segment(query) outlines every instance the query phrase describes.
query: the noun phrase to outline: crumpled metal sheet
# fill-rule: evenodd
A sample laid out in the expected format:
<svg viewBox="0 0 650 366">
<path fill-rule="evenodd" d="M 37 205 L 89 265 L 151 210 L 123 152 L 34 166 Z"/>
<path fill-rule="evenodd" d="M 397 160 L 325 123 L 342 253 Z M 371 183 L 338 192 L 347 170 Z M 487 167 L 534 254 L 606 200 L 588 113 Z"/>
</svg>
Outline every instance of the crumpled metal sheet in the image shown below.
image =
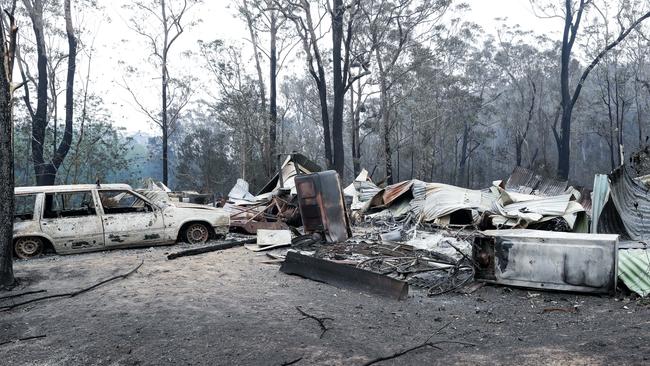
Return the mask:
<svg viewBox="0 0 650 366">
<path fill-rule="evenodd" d="M 249 191 L 249 183 L 242 179 L 238 178 L 236 183 L 228 194 L 229 199 L 234 200 L 241 200 L 245 201 L 254 202 L 255 198 Z"/>
<path fill-rule="evenodd" d="M 489 193 L 476 190 L 466 189 L 450 185 L 437 183 L 426 183 L 426 197 L 422 204 L 421 211 L 421 215 L 422 221 L 433 221 L 439 218 L 450 214 L 456 211 L 466 209 L 477 210 L 481 212 L 488 211 L 491 207 L 492 201 L 495 197 Z"/>
<path fill-rule="evenodd" d="M 594 178 L 591 203 L 592 201 L 591 213 L 592 223 L 590 231 L 592 233 L 598 233 L 599 221 L 604 208 L 609 198 L 610 192 L 609 180 L 607 175 L 601 174 L 597 174 Z"/>
<path fill-rule="evenodd" d="M 618 215 L 630 238 L 634 240 L 638 240 L 647 242 L 650 241 L 650 190 L 643 182 L 639 181 L 632 176 L 632 172 L 625 165 L 613 171 L 609 176 L 610 184 L 610 197 Z M 599 221 L 599 231 L 603 230 L 607 224 L 602 221 L 607 218 L 615 220 L 611 213 L 608 217 L 602 216 Z"/>
<path fill-rule="evenodd" d="M 493 193 L 498 195 L 498 199 L 494 200 L 491 210 L 495 215 L 491 216 L 494 225 L 508 227 L 521 226 L 525 227 L 531 223 L 542 222 L 561 217 L 568 223 L 570 228 L 573 229 L 577 218 L 577 214 L 585 210 L 579 203 L 574 200 L 573 194 L 566 194 L 554 196 L 543 197 L 506 191 L 498 187 L 492 187 Z"/>
<path fill-rule="evenodd" d="M 410 212 L 417 215 L 421 210 L 426 194 L 427 183 L 417 180 L 408 180 L 391 185 L 376 192 L 372 198 L 365 203 L 363 203 L 368 193 L 373 192 L 373 187 L 366 185 L 362 189 L 366 189 L 365 198 L 363 192 L 359 197 L 361 211 L 386 208 L 391 212 L 385 212 L 384 214 L 389 216 L 398 217 Z"/>
<path fill-rule="evenodd" d="M 410 191 L 413 184 L 413 181 L 410 180 L 401 182 L 388 186 L 382 190 L 378 194 L 373 197 L 371 205 L 376 206 L 387 206 L 391 204 L 391 203 Z"/>
<path fill-rule="evenodd" d="M 358 184 L 357 192 L 358 190 L 359 195 L 358 197 L 360 202 L 366 202 L 373 198 L 381 189 L 374 184 L 375 183 L 369 182 L 355 182 L 355 188 Z"/>
<path fill-rule="evenodd" d="M 148 178 L 144 180 L 144 188 L 136 190 L 139 193 L 143 195 L 153 202 L 170 202 L 171 200 L 169 194 L 170 190 L 161 182 L 156 183 L 152 178 Z"/>
<path fill-rule="evenodd" d="M 650 292 L 650 254 L 647 249 L 630 249 L 626 250 L 619 250 L 618 257 L 618 276 L 628 288 L 643 297 L 647 296 Z"/>
<path fill-rule="evenodd" d="M 141 194 L 147 198 L 152 202 L 158 203 L 161 202 L 170 202 L 171 200 L 167 192 L 160 190 L 137 190 L 137 192 Z"/>
<path fill-rule="evenodd" d="M 549 177 L 545 177 L 523 167 L 516 167 L 506 182 L 505 187 L 507 191 L 526 194 L 531 194 L 541 196 L 554 196 L 563 194 L 567 191 L 568 182 L 554 179 Z"/>
<path fill-rule="evenodd" d="M 285 160 L 281 166 L 281 172 L 276 173 L 272 179 L 258 192 L 258 196 L 267 193 L 272 192 L 280 188 L 280 173 L 282 174 L 282 188 L 287 188 L 291 189 L 291 194 L 296 194 L 295 188 L 294 177 L 299 174 L 308 174 L 322 171 L 320 166 L 305 156 L 299 153 L 291 153 Z"/>
<path fill-rule="evenodd" d="M 344 189 L 344 195 L 354 198 L 350 207 L 354 211 L 359 210 L 364 208 L 366 202 L 372 199 L 381 189 L 372 182 L 368 176 L 367 170 L 363 169 L 353 182 Z"/>
</svg>

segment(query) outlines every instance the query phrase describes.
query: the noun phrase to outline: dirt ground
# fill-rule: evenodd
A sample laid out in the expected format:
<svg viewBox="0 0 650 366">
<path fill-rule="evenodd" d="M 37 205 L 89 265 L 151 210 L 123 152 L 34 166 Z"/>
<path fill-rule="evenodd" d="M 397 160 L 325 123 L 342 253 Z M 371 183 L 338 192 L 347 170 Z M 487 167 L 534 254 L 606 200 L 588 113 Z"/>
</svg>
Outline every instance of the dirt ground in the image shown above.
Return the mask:
<svg viewBox="0 0 650 366">
<path fill-rule="evenodd" d="M 21 282 L 20 287 L 7 294 L 44 289 L 50 294 L 78 289 L 114 275 L 127 272 L 144 260 L 143 266 L 129 278 L 115 281 L 73 298 L 53 299 L 0 313 L 0 343 L 26 337 L 42 335 L 47 337 L 0 345 L 0 365 L 282 365 L 299 359 L 294 365 L 358 365 L 421 343 L 431 336 L 431 341 L 457 341 L 475 344 L 439 343 L 439 349 L 423 348 L 379 365 L 470 364 L 538 364 L 575 365 L 648 364 L 650 356 L 650 306 L 638 301 L 575 294 L 544 292 L 486 286 L 469 295 L 452 293 L 430 298 L 414 288 L 406 301 L 396 301 L 342 289 L 281 273 L 278 265 L 260 263 L 268 259 L 264 255 L 237 248 L 169 261 L 164 255 L 182 248 L 174 246 L 65 256 L 49 256 L 33 260 L 16 262 L 15 271 Z M 313 316 L 333 318 L 324 323 L 330 328 L 320 339 L 321 331 L 316 321 L 302 318 L 297 306 Z M 559 311 L 543 312 L 548 308 L 569 308 L 578 307 L 576 314 Z M 12 300 L 0 300 L 0 306 L 10 304 Z"/>
</svg>

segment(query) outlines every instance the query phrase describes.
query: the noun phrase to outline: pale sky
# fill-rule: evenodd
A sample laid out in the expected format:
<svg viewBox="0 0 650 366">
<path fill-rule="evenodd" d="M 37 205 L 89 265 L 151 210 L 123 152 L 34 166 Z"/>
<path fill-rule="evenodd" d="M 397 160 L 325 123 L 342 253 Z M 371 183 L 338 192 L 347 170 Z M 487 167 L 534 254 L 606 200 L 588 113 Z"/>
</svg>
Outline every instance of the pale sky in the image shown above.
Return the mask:
<svg viewBox="0 0 650 366">
<path fill-rule="evenodd" d="M 120 85 L 125 74 L 124 64 L 135 65 L 144 70 L 156 71 L 146 61 L 148 52 L 143 39 L 127 27 L 129 13 L 121 7 L 129 0 L 115 0 L 105 3 L 105 14 L 109 19 L 87 26 L 91 29 L 98 29 L 95 45 L 97 51 L 93 56 L 91 75 L 92 83 L 91 90 L 103 97 L 104 101 L 112 112 L 114 120 L 121 126 L 126 127 L 129 132 L 144 131 L 157 134 L 158 132 L 141 112 L 136 107 L 130 95 Z M 183 33 L 175 45 L 171 61 L 171 73 L 176 75 L 185 74 L 201 75 L 200 66 L 187 60 L 180 54 L 187 49 L 198 50 L 198 40 L 211 41 L 215 39 L 222 39 L 245 44 L 248 33 L 243 22 L 234 17 L 234 11 L 229 6 L 230 0 L 208 0 L 196 7 L 187 15 L 202 20 L 199 24 Z M 507 22 L 513 25 L 518 24 L 524 29 L 546 34 L 553 38 L 559 37 L 562 24 L 555 20 L 537 18 L 532 12 L 529 0 L 465 0 L 472 8 L 465 19 L 480 24 L 487 33 L 494 33 L 498 23 L 495 18 L 508 18 Z M 143 103 L 154 108 L 160 103 L 157 74 L 131 80 Z M 79 75 L 85 75 L 88 59 L 80 58 L 78 67 Z"/>
</svg>

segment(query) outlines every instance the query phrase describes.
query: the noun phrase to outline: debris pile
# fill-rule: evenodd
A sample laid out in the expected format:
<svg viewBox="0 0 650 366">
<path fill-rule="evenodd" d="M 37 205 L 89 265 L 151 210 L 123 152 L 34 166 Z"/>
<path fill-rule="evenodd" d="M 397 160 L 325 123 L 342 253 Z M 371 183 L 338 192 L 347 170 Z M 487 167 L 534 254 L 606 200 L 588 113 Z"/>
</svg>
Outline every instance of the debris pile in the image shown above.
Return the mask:
<svg viewBox="0 0 650 366">
<path fill-rule="evenodd" d="M 228 200 L 224 207 L 231 213 L 231 226 L 249 234 L 256 234 L 258 229 L 273 229 L 282 230 L 287 229 L 291 226 L 301 226 L 300 215 L 298 209 L 296 185 L 295 180 L 296 176 L 322 171 L 320 167 L 303 155 L 298 153 L 293 153 L 286 158 L 279 171 L 262 189 L 256 197 L 249 192 L 249 185 L 244 179 L 239 179 L 228 195 Z"/>
<path fill-rule="evenodd" d="M 257 234 L 257 243 L 245 246 L 252 251 L 266 251 L 271 263 L 282 263 L 281 271 L 340 286 L 401 299 L 407 295 L 410 287 L 423 288 L 430 297 L 452 291 L 473 292 L 484 283 L 578 292 L 615 294 L 619 278 L 633 291 L 644 297 L 650 292 L 650 263 L 643 243 L 650 239 L 650 228 L 643 220 L 650 213 L 649 178 L 630 167 L 623 166 L 610 174 L 596 176 L 593 192 L 585 188 L 570 186 L 567 181 L 545 177 L 525 168 L 517 167 L 507 179 L 496 181 L 484 189 L 469 189 L 441 183 L 410 180 L 383 187 L 373 182 L 365 169 L 343 190 L 337 173 L 323 170 L 303 155 L 295 153 L 287 157 L 280 170 L 257 195 L 251 195 L 248 183 L 240 179 L 229 194 L 226 207 L 231 213 L 231 228 Z"/>
<path fill-rule="evenodd" d="M 363 217 L 367 219 L 413 217 L 418 223 L 431 223 L 441 227 L 460 225 L 471 225 L 479 227 L 496 229 L 511 228 L 532 228 L 545 230 L 562 231 L 587 232 L 589 218 L 584 205 L 591 205 L 588 191 L 581 191 L 569 186 L 566 182 L 542 177 L 529 170 L 518 167 L 506 181 L 495 181 L 491 187 L 481 190 L 473 190 L 440 183 L 428 183 L 417 180 L 405 181 L 380 189 L 367 180 L 364 171 L 345 191 L 353 200 L 351 207 L 353 217 L 357 219 Z M 369 192 L 375 193 L 370 197 Z"/>
</svg>

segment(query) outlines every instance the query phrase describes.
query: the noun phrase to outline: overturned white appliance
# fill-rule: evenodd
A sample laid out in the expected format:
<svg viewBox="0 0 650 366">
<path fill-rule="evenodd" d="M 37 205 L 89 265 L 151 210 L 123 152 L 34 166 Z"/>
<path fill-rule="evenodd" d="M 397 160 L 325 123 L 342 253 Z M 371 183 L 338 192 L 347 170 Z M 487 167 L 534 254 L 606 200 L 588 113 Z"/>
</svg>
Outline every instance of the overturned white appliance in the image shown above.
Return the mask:
<svg viewBox="0 0 650 366">
<path fill-rule="evenodd" d="M 493 230 L 482 232 L 483 236 L 476 237 L 473 250 L 473 256 L 476 272 L 474 277 L 478 280 L 499 284 L 541 289 L 614 294 L 616 286 L 617 266 L 618 235 L 568 233 L 532 230 Z"/>
</svg>

